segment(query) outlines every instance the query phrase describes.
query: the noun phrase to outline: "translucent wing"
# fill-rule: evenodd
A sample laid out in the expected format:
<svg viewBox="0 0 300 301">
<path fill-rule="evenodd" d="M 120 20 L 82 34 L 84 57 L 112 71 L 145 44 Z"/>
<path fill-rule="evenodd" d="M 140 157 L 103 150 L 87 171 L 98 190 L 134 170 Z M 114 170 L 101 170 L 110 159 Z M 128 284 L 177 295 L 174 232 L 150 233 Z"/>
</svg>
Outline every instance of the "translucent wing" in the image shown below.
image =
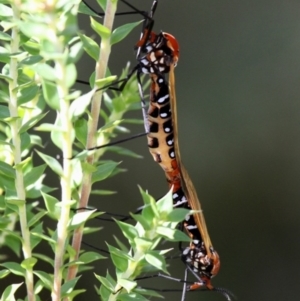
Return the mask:
<svg viewBox="0 0 300 301">
<path fill-rule="evenodd" d="M 210 254 L 211 252 L 210 248 L 212 245 L 207 229 L 205 220 L 204 215 L 202 211 L 200 202 L 199 200 L 194 186 L 187 171 L 183 165 L 181 159 L 178 138 L 177 108 L 176 101 L 175 84 L 175 80 L 174 67 L 172 64 L 170 68 L 169 79 L 169 85 L 171 106 L 172 114 L 172 118 L 174 134 L 174 144 L 176 155 L 177 164 L 178 164 L 181 175 L 181 179 L 182 185 L 184 192 L 192 210 L 199 211 L 193 215 L 197 226 L 200 232 L 206 248 L 207 254 Z"/>
</svg>

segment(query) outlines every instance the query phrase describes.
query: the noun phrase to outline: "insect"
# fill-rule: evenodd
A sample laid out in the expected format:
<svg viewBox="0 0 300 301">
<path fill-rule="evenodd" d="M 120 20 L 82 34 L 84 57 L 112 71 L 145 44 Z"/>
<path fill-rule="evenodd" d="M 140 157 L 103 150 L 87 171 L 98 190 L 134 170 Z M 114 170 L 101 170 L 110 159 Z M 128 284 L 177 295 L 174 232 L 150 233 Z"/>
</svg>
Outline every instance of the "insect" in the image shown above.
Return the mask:
<svg viewBox="0 0 300 301">
<path fill-rule="evenodd" d="M 147 122 L 149 130 L 147 137 L 149 150 L 154 160 L 161 166 L 165 173 L 169 185 L 173 190 L 173 199 L 175 207 L 184 207 L 197 211 L 192 215 L 187 217 L 183 223 L 183 227 L 191 238 L 191 242 L 189 246 L 182 250 L 182 259 L 186 264 L 188 270 L 196 277 L 197 281 L 193 284 L 188 286 L 186 290 L 195 290 L 203 287 L 220 292 L 229 300 L 231 300 L 229 292 L 225 289 L 213 287 L 211 280 L 218 272 L 220 268 L 220 262 L 219 255 L 213 247 L 206 225 L 205 220 L 197 194 L 189 175 L 182 163 L 180 154 L 178 138 L 177 111 L 176 102 L 174 69 L 177 63 L 179 55 L 179 47 L 175 38 L 171 35 L 167 33 L 161 33 L 157 35 L 151 32 L 145 48 L 148 52 L 143 57 L 139 58 L 139 63 L 142 67 L 141 70 L 143 73 L 150 74 L 151 81 L 150 102 L 148 111 Z M 165 73 L 169 73 L 169 84 L 165 78 Z"/>
<path fill-rule="evenodd" d="M 150 102 L 148 113 L 144 113 L 145 128 L 148 134 L 147 139 L 150 152 L 156 162 L 160 164 L 164 171 L 168 182 L 173 191 L 174 206 L 178 207 L 182 206 L 197 211 L 183 222 L 184 227 L 191 239 L 190 245 L 182 250 L 182 259 L 186 264 L 188 270 L 196 277 L 197 281 L 191 285 L 187 286 L 187 290 L 194 290 L 205 287 L 210 290 L 221 292 L 228 300 L 231 300 L 229 292 L 225 289 L 212 287 L 211 279 L 218 273 L 220 266 L 220 262 L 218 254 L 212 245 L 195 188 L 186 170 L 181 161 L 178 139 L 176 102 L 174 69 L 177 63 L 179 56 L 179 46 L 177 41 L 171 34 L 162 32 L 157 34 L 152 31 L 153 25 L 153 15 L 157 5 L 157 1 L 154 1 L 150 12 L 144 22 L 143 30 L 140 39 L 136 45 L 138 65 L 133 70 L 130 76 L 136 71 L 138 80 L 143 109 L 145 108 L 145 104 L 143 91 L 140 79 L 141 74 L 149 74 L 151 79 Z M 165 78 L 165 73 L 169 73 L 169 84 Z M 125 3 L 128 1 L 121 0 Z"/>
</svg>

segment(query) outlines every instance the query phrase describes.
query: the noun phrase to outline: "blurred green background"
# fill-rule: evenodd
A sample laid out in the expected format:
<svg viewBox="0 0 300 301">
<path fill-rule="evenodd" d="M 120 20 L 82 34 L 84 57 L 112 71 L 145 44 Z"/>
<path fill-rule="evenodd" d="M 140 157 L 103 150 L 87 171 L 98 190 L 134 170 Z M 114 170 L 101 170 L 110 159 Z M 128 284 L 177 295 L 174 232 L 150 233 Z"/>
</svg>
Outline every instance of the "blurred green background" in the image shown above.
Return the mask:
<svg viewBox="0 0 300 301">
<path fill-rule="evenodd" d="M 176 82 L 179 128 L 179 140 L 183 160 L 192 178 L 202 204 L 212 241 L 221 258 L 221 271 L 213 281 L 214 286 L 230 289 L 240 301 L 261 300 L 299 300 L 300 260 L 300 218 L 299 186 L 300 180 L 300 123 L 300 32 L 300 1 L 261 0 L 257 1 L 228 1 L 220 0 L 198 1 L 160 0 L 155 16 L 155 29 L 172 33 L 180 42 L 180 58 L 176 71 Z M 105 182 L 101 188 L 115 189 L 119 192 L 116 196 L 94 199 L 93 205 L 110 211 L 121 213 L 132 211 L 141 204 L 137 183 L 157 198 L 167 192 L 167 185 L 162 171 L 149 154 L 145 137 L 123 144 L 143 155 L 145 159 L 139 160 L 125 158 L 121 166 L 129 170 L 110 182 Z M 120 74 L 122 68 L 129 59 L 135 65 L 133 46 L 140 35 L 137 30 L 113 50 L 110 66 L 113 74 Z M 100 247 L 105 247 L 104 241 L 112 241 L 111 234 L 121 235 L 116 227 L 102 223 L 104 230 L 89 240 Z M 225 300 L 219 293 L 189 293 L 186 300 Z M 183 279 L 184 264 L 179 260 L 171 260 L 172 275 Z M 161 279 L 146 284 L 151 287 L 180 288 L 180 284 Z M 86 59 L 81 60 L 79 78 L 93 71 L 93 63 Z M 127 0 L 142 10 L 148 10 L 152 1 Z M 139 20 L 140 16 L 118 17 L 116 25 Z M 168 293 L 165 300 L 180 300 L 180 293 Z M 85 278 L 92 299 L 96 299 L 92 288 L 93 280 Z M 104 262 L 100 262 L 96 273 L 106 272 Z M 85 28 L 90 21 L 84 16 L 81 20 L 81 28 Z M 133 132 L 142 132 L 143 126 L 133 128 Z M 119 11 L 129 10 L 126 6 L 119 4 Z"/>
</svg>

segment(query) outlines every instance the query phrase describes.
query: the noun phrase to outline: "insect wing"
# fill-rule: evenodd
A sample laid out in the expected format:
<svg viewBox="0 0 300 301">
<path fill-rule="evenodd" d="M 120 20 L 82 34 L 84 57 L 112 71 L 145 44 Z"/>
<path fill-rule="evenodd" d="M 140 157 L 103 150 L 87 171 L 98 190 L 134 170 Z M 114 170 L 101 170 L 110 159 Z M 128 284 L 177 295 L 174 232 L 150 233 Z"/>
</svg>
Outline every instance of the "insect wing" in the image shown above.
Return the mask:
<svg viewBox="0 0 300 301">
<path fill-rule="evenodd" d="M 175 84 L 175 80 L 174 65 L 170 65 L 169 82 L 170 98 L 171 104 L 172 116 L 174 135 L 174 144 L 176 155 L 177 162 L 181 175 L 181 179 L 184 192 L 191 208 L 194 210 L 198 211 L 194 216 L 195 221 L 198 228 L 200 232 L 206 248 L 207 254 L 211 254 L 210 247 L 212 246 L 211 242 L 206 225 L 205 219 L 202 211 L 200 203 L 198 199 L 196 191 L 187 171 L 183 165 L 181 159 L 178 137 L 177 109 L 176 101 Z"/>
</svg>

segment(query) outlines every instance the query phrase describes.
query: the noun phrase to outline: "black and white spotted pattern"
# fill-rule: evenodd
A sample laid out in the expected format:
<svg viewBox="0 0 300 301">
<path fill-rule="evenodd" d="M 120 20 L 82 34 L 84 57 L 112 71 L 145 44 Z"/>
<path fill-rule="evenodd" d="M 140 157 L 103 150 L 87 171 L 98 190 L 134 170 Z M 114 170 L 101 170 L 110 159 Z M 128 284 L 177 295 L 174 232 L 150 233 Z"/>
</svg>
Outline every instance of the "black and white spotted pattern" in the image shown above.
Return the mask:
<svg viewBox="0 0 300 301">
<path fill-rule="evenodd" d="M 170 96 L 168 83 L 165 77 L 170 70 L 170 65 L 173 61 L 172 56 L 172 52 L 167 46 L 167 41 L 162 33 L 156 36 L 155 42 L 148 43 L 144 50 L 145 55 L 139 60 L 141 73 L 150 74 L 151 79 L 150 102 L 148 112 L 149 131 L 148 138 L 148 144 L 150 152 L 155 160 L 164 170 L 168 181 L 173 187 L 173 201 L 174 207 L 191 209 L 189 202 L 182 188 L 181 179 L 181 175 L 176 157 L 176 151 L 174 147 L 174 136 L 172 120 L 172 112 L 170 104 Z M 219 263 L 217 253 L 210 247 L 209 251 L 213 254 L 213 258 L 211 258 L 204 243 L 203 238 L 193 215 L 188 215 L 184 221 L 183 226 L 189 236 L 192 240 L 190 244 L 182 250 L 182 259 L 197 276 L 197 283 L 200 286 L 210 285 L 209 281 L 217 272 Z M 214 260 L 215 256 L 217 258 L 216 269 Z"/>
<path fill-rule="evenodd" d="M 170 65 L 172 62 L 172 50 L 167 46 L 168 41 L 165 37 L 163 31 L 156 36 L 155 41 L 151 41 L 151 35 L 149 38 L 149 42 L 142 48 L 141 52 L 146 54 L 138 59 L 140 67 L 140 71 L 145 74 L 151 74 L 168 73 L 170 70 Z"/>
</svg>

